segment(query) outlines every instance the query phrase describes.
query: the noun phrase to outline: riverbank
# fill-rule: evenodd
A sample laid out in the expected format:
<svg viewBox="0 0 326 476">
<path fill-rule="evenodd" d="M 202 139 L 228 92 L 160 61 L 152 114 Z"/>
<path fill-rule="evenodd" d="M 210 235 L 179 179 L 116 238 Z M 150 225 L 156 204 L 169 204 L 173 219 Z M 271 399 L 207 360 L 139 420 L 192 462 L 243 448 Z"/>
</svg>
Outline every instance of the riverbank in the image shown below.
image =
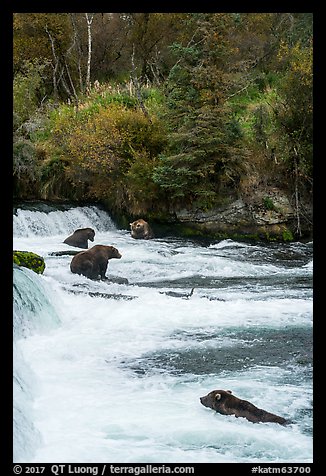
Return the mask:
<svg viewBox="0 0 326 476">
<path fill-rule="evenodd" d="M 168 214 L 141 216 L 150 222 L 156 236 L 176 235 L 182 237 L 191 237 L 212 240 L 233 239 L 243 241 L 273 241 L 277 242 L 308 241 L 312 239 L 313 231 L 308 222 L 302 227 L 300 238 L 297 232 L 297 222 L 293 208 L 285 195 L 273 189 L 270 194 L 249 203 L 242 199 L 235 200 L 209 211 L 189 210 L 185 209 Z M 27 200 L 14 202 L 14 213 L 18 208 L 48 212 L 55 209 L 64 211 L 72 207 L 92 205 L 92 203 L 85 202 L 73 202 L 66 200 L 49 201 Z M 93 204 L 108 212 L 117 226 L 121 229 L 129 230 L 131 221 L 140 218 L 136 215 L 114 212 L 108 208 L 107 202 L 101 201 Z"/>
</svg>

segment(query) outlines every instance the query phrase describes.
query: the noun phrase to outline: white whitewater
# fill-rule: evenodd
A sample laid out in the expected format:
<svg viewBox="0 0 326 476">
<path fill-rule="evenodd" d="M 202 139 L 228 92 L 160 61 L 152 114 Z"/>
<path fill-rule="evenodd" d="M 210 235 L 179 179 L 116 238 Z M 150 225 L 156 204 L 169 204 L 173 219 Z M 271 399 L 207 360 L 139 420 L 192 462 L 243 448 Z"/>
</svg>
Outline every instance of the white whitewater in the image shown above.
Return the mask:
<svg viewBox="0 0 326 476">
<path fill-rule="evenodd" d="M 170 237 L 144 241 L 131 239 L 129 231 L 117 229 L 106 212 L 92 205 L 65 210 L 42 211 L 19 209 L 14 216 L 14 249 L 32 251 L 44 256 L 46 263 L 45 273 L 39 276 L 28 270 L 13 270 L 16 289 L 15 312 L 15 404 L 14 462 L 95 463 L 274 462 L 312 462 L 312 372 L 311 355 L 312 311 L 312 244 L 253 245 L 226 240 L 205 245 L 193 241 Z M 107 274 L 113 281 L 93 281 L 70 272 L 71 255 L 57 256 L 54 252 L 75 250 L 62 242 L 75 228 L 92 227 L 96 230 L 95 243 L 116 246 L 123 258 L 109 262 Z M 199 397 L 216 388 L 230 389 L 239 397 L 249 400 L 257 406 L 290 419 L 294 422 L 286 428 L 272 423 L 254 424 L 243 419 L 219 415 L 199 403 Z M 194 287 L 194 292 L 189 300 L 165 294 L 172 291 L 186 295 Z M 128 278 L 129 284 L 118 284 L 117 278 Z"/>
</svg>

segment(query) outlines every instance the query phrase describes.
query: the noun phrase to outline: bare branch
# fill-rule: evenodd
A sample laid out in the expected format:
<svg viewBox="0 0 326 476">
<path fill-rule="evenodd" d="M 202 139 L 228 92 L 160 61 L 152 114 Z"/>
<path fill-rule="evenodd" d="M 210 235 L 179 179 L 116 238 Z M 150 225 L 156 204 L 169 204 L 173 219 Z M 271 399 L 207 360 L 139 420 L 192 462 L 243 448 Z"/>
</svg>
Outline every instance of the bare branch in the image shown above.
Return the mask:
<svg viewBox="0 0 326 476">
<path fill-rule="evenodd" d="M 57 77 L 57 73 L 59 64 L 59 60 L 56 54 L 54 43 L 54 40 L 51 34 L 48 29 L 47 25 L 45 25 L 45 30 L 49 37 L 51 45 L 52 52 L 54 60 L 53 69 L 53 79 L 54 97 L 56 101 L 58 98 L 58 92 Z"/>
<path fill-rule="evenodd" d="M 75 16 L 75 14 L 70 13 L 69 15 L 73 29 L 74 33 L 74 43 L 76 44 L 78 55 L 78 62 L 77 66 L 79 74 L 79 76 L 80 90 L 83 91 L 84 89 L 82 73 L 81 66 L 81 61 L 82 55 L 80 43 L 80 39 L 78 33 Z"/>
<path fill-rule="evenodd" d="M 135 47 L 133 44 L 133 49 L 131 59 L 132 70 L 131 73 L 131 80 L 135 88 L 136 93 L 139 104 L 145 116 L 149 121 L 151 123 L 152 123 L 151 119 L 145 107 L 141 94 L 141 90 L 139 82 L 136 74 L 136 70 L 134 61 L 135 51 Z"/>
<path fill-rule="evenodd" d="M 86 84 L 86 91 L 89 92 L 90 90 L 90 78 L 91 64 L 92 46 L 92 42 L 91 27 L 94 16 L 94 13 L 91 14 L 85 13 L 86 22 L 87 22 L 88 42 L 88 56 L 87 63 Z"/>
</svg>

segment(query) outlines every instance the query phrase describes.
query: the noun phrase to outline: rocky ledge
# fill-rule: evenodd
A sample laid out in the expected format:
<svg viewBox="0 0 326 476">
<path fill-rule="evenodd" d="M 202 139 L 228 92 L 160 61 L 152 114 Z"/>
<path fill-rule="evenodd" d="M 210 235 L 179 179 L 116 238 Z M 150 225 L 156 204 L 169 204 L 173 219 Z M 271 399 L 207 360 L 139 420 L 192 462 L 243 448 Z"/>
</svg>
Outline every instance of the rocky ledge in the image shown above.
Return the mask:
<svg viewBox="0 0 326 476">
<path fill-rule="evenodd" d="M 287 196 L 279 189 L 270 187 L 261 191 L 250 197 L 240 198 L 227 204 L 206 211 L 200 210 L 180 210 L 175 214 L 177 221 L 184 226 L 194 230 L 194 234 L 198 233 L 217 237 L 256 238 L 272 240 L 291 241 L 295 232 L 295 221 L 296 223 L 295 211 Z"/>
</svg>

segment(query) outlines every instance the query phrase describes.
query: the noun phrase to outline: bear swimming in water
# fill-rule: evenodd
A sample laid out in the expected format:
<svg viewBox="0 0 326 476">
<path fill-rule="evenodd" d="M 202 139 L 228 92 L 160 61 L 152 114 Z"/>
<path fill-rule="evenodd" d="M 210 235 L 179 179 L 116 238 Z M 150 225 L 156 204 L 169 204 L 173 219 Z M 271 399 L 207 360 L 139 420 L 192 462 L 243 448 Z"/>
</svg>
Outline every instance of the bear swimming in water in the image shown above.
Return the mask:
<svg viewBox="0 0 326 476">
<path fill-rule="evenodd" d="M 91 279 L 96 279 L 100 276 L 101 279 L 105 279 L 105 275 L 107 270 L 108 261 L 113 258 L 120 259 L 122 256 L 118 250 L 112 246 L 100 245 L 96 245 L 88 250 L 77 253 L 72 259 L 70 266 L 71 272 L 74 273 L 83 275 Z"/>
<path fill-rule="evenodd" d="M 284 418 L 259 408 L 247 401 L 234 396 L 230 390 L 214 390 L 200 398 L 200 402 L 206 407 L 210 408 L 223 415 L 234 415 L 237 417 L 243 417 L 250 421 L 255 423 L 262 422 L 269 422 L 278 423 L 282 425 L 286 425 L 290 422 Z"/>
<path fill-rule="evenodd" d="M 93 229 L 89 228 L 81 228 L 83 229 L 78 229 L 71 235 L 64 240 L 64 243 L 68 244 L 68 245 L 86 249 L 88 248 L 88 240 L 92 241 L 93 243 L 95 235 L 95 231 Z"/>
<path fill-rule="evenodd" d="M 144 220 L 142 218 L 130 223 L 131 230 L 131 234 L 132 238 L 139 239 L 150 239 L 154 238 L 154 234 L 151 228 L 148 223 Z"/>
</svg>

